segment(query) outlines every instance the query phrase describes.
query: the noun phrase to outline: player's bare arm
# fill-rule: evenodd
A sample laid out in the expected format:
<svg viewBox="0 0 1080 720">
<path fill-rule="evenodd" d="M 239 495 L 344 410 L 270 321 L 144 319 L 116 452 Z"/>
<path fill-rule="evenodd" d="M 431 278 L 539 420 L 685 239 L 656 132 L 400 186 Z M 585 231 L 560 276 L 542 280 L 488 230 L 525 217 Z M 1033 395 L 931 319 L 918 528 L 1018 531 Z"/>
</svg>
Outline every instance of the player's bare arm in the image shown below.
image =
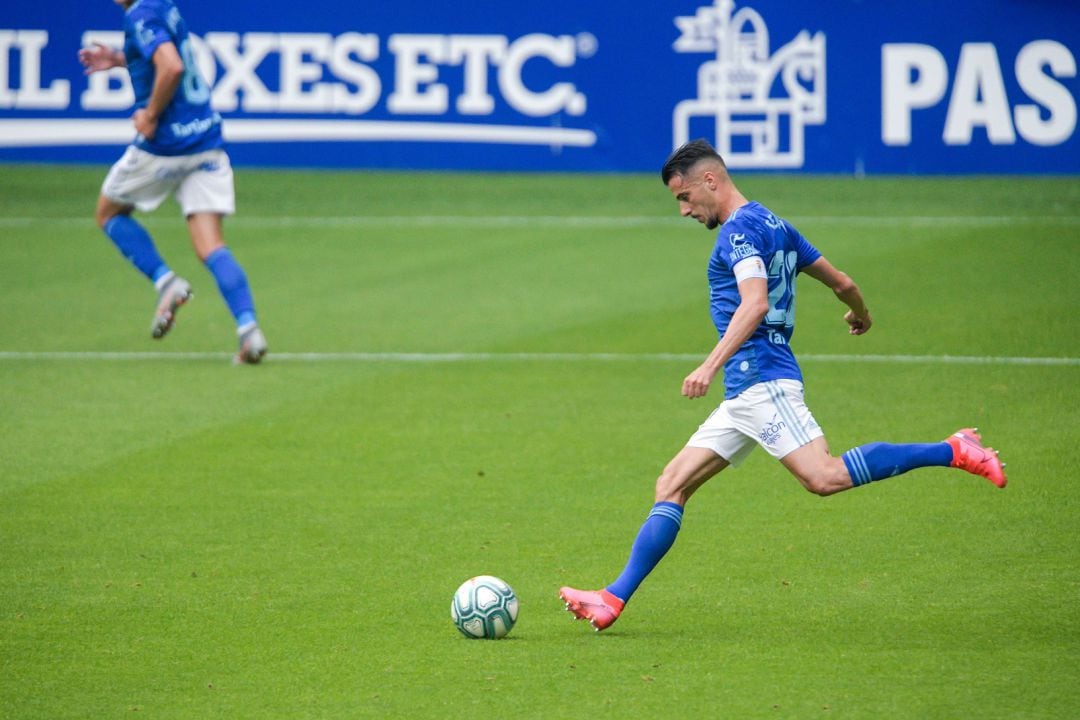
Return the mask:
<svg viewBox="0 0 1080 720">
<path fill-rule="evenodd" d="M 179 86 L 184 72 L 184 66 L 176 47 L 172 42 L 161 43 L 155 51 L 152 58 L 155 70 L 154 85 L 147 105 L 137 110 L 132 117 L 136 131 L 146 138 L 152 139 L 156 133 L 159 118 L 171 101 Z"/>
<path fill-rule="evenodd" d="M 88 75 L 96 72 L 108 70 L 115 67 L 126 67 L 126 59 L 122 51 L 105 46 L 101 43 L 95 42 L 91 47 L 80 49 L 78 53 L 79 62 L 84 66 L 84 74 Z"/>
<path fill-rule="evenodd" d="M 856 283 L 845 273 L 834 267 L 823 255 L 802 271 L 830 288 L 839 300 L 845 304 L 849 309 L 845 314 L 844 318 L 848 325 L 850 334 L 859 335 L 866 333 L 872 325 L 872 319 L 860 290 Z"/>
<path fill-rule="evenodd" d="M 697 369 L 683 380 L 682 395 L 692 399 L 705 396 L 713 379 L 723 366 L 750 337 L 760 325 L 768 311 L 767 282 L 761 278 L 748 278 L 738 284 L 740 303 L 721 339 L 706 359 Z"/>
</svg>

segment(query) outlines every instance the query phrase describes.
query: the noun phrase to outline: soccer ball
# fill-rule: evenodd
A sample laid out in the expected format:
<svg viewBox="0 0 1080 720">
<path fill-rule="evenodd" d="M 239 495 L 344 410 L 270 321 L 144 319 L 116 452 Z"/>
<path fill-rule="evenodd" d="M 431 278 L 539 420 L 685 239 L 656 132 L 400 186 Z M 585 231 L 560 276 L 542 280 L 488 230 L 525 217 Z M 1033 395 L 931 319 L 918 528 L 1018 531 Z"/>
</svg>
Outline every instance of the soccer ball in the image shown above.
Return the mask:
<svg viewBox="0 0 1080 720">
<path fill-rule="evenodd" d="M 454 594 L 451 606 L 451 618 L 460 632 L 470 639 L 496 639 L 504 637 L 515 624 L 518 614 L 518 599 L 512 588 L 504 581 L 494 576 L 484 575 L 471 578 L 463 583 Z"/>
</svg>

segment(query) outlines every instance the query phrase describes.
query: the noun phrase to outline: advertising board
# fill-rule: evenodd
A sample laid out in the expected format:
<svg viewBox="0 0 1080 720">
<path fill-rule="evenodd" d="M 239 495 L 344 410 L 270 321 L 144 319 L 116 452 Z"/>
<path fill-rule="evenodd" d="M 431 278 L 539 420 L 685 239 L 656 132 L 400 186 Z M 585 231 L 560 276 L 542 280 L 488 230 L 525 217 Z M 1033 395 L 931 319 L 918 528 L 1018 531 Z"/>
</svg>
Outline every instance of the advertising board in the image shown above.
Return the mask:
<svg viewBox="0 0 1080 720">
<path fill-rule="evenodd" d="M 629 3 L 547 0 L 543 3 L 352 3 L 337 1 L 227 3 L 188 0 L 179 6 L 194 34 L 188 51 L 212 90 L 211 103 L 221 112 L 234 163 L 269 166 L 565 171 L 655 171 L 672 147 L 691 137 L 708 137 L 736 169 L 833 173 L 1080 173 L 1077 118 L 1080 3 L 1060 1 L 871 2 L 840 0 L 793 3 L 776 0 L 682 0 Z M 107 0 L 57 0 L 51 3 L 7 3 L 0 12 L 0 161 L 110 162 L 132 137 L 130 84 L 123 68 L 84 76 L 75 53 L 93 41 L 120 47 L 122 8 Z"/>
</svg>

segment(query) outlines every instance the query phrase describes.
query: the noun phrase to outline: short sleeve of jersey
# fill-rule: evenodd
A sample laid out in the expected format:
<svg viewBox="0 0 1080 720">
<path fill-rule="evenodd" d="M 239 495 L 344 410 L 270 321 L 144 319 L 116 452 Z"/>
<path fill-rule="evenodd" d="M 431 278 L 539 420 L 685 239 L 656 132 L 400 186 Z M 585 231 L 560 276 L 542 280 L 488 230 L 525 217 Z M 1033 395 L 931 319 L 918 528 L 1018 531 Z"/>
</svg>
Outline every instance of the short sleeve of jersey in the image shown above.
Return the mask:
<svg viewBox="0 0 1080 720">
<path fill-rule="evenodd" d="M 142 56 L 147 59 L 151 59 L 157 48 L 164 43 L 173 41 L 172 37 L 164 18 L 149 9 L 145 10 L 141 7 L 136 7 L 128 17 L 133 29 L 132 36 Z"/>
<path fill-rule="evenodd" d="M 720 237 L 721 251 L 720 256 L 726 265 L 732 269 L 741 261 L 751 257 L 763 258 L 767 250 L 765 246 L 766 238 L 751 224 L 737 221 L 725 225 Z"/>
<path fill-rule="evenodd" d="M 804 238 L 800 232 L 791 225 L 785 221 L 786 228 L 788 232 L 795 241 L 795 249 L 797 253 L 797 261 L 796 266 L 799 271 L 808 266 L 821 257 L 821 252 Z"/>
</svg>

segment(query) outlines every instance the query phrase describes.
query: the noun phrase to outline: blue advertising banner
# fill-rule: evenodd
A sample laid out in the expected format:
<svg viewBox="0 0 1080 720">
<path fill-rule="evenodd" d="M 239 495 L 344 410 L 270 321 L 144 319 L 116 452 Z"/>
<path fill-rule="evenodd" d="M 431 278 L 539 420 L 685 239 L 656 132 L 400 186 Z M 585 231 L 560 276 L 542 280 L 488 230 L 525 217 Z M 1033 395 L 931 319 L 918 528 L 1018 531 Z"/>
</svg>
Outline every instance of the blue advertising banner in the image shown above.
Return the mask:
<svg viewBox="0 0 1080 720">
<path fill-rule="evenodd" d="M 712 140 L 733 168 L 838 173 L 1079 173 L 1080 159 L 1077 119 L 1080 4 L 1072 0 L 962 0 L 949 4 L 919 0 L 900 3 L 828 0 L 800 4 L 777 0 L 666 0 L 662 2 L 547 0 L 542 3 L 357 3 L 340 0 L 240 3 L 180 0 L 179 7 L 194 35 L 185 51 L 210 86 L 212 105 L 222 114 L 233 163 L 270 166 L 565 171 L 655 171 L 674 146 L 694 136 Z M 133 95 L 124 69 L 84 75 L 76 51 L 95 42 L 121 47 L 122 7 L 108 0 L 56 0 L 48 3 L 5 3 L 0 12 L 0 161 L 112 162 L 135 134 L 130 119 Z"/>
</svg>

